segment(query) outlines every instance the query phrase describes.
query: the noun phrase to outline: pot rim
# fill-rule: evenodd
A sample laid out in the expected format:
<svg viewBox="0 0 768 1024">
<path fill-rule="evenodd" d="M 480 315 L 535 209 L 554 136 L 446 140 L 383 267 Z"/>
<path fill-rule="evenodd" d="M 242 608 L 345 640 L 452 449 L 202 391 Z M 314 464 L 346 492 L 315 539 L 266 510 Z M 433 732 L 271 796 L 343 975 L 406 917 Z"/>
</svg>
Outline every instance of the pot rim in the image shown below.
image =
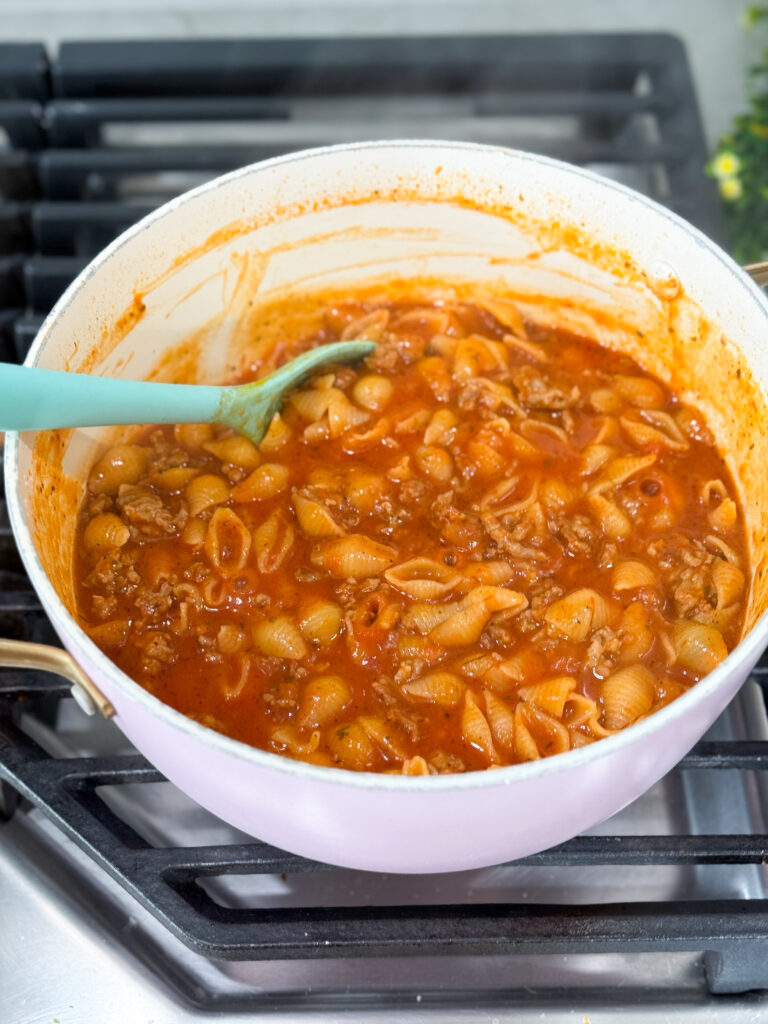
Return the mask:
<svg viewBox="0 0 768 1024">
<path fill-rule="evenodd" d="M 768 609 L 720 665 L 678 698 L 641 721 L 595 743 L 560 754 L 493 770 L 431 776 L 403 776 L 316 766 L 257 748 L 209 729 L 159 700 L 115 665 L 86 634 L 58 597 L 39 558 L 23 514 L 19 474 L 19 432 L 8 432 L 5 447 L 5 482 L 10 522 L 26 570 L 60 636 L 68 636 L 75 650 L 83 649 L 89 659 L 124 695 L 194 740 L 210 745 L 223 755 L 250 762 L 267 770 L 324 784 L 403 793 L 438 792 L 506 786 L 603 760 L 623 748 L 639 744 L 687 715 L 691 708 L 725 685 L 746 664 L 750 669 L 768 643 Z M 84 284 L 120 250 L 148 227 L 172 215 L 192 200 L 231 182 L 262 171 L 323 156 L 366 151 L 408 149 L 448 150 L 500 154 L 519 162 L 540 164 L 618 194 L 624 199 L 645 207 L 694 239 L 696 243 L 714 256 L 739 288 L 746 288 L 761 315 L 768 320 L 768 297 L 719 246 L 687 221 L 648 197 L 597 173 L 548 157 L 504 147 L 456 141 L 406 139 L 343 144 L 304 150 L 251 164 L 218 177 L 172 199 L 137 222 L 111 242 L 75 278 L 46 317 L 23 363 L 34 367 L 61 314 L 75 301 Z"/>
</svg>

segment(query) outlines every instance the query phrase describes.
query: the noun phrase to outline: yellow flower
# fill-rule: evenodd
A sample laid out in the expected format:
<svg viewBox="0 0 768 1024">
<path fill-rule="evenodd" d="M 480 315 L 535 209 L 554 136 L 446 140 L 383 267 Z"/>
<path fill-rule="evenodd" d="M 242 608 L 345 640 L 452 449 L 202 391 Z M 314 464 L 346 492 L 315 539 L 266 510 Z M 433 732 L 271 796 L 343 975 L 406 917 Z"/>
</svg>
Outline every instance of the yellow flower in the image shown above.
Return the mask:
<svg viewBox="0 0 768 1024">
<path fill-rule="evenodd" d="M 720 194 L 726 201 L 734 201 L 740 199 L 743 193 L 742 184 L 739 178 L 734 176 L 730 177 L 721 178 L 719 185 Z"/>
<path fill-rule="evenodd" d="M 730 150 L 724 150 L 717 155 L 713 160 L 711 164 L 711 170 L 713 175 L 720 180 L 732 178 L 739 174 L 741 167 L 741 162 L 738 156 Z"/>
</svg>

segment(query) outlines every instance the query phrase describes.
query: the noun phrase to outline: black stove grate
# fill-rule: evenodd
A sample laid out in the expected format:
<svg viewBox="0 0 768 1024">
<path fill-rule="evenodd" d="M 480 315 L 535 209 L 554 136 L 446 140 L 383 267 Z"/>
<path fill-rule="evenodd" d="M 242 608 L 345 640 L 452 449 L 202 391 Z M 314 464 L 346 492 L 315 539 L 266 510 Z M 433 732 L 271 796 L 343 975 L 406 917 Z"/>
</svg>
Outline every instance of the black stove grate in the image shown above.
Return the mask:
<svg viewBox="0 0 768 1024">
<path fill-rule="evenodd" d="M 55 61 L 36 45 L 0 46 L 0 121 L 8 143 L 0 152 L 0 358 L 21 360 L 44 315 L 78 270 L 117 233 L 167 198 L 208 177 L 257 159 L 309 145 L 371 137 L 453 137 L 527 148 L 601 170 L 662 201 L 719 239 L 722 231 L 715 192 L 702 171 L 707 154 L 685 55 L 677 40 L 660 35 L 65 44 Z M 53 758 L 20 727 L 21 712 L 40 708 L 52 720 L 67 687 L 35 672 L 0 671 L 0 810 L 11 816 L 22 798 L 39 808 L 189 947 L 211 958 L 252 960 L 452 953 L 568 953 L 693 950 L 704 953 L 709 987 L 714 993 L 768 988 L 768 900 L 735 899 L 582 905 L 495 904 L 253 910 L 220 906 L 197 881 L 214 876 L 334 870 L 259 843 L 181 848 L 154 847 L 107 807 L 97 787 L 160 782 L 161 776 L 138 755 Z M 561 866 L 764 864 L 768 852 L 763 834 L 583 836 L 523 863 L 555 869 Z M 0 636 L 56 642 L 15 550 L 0 490 Z M 678 770 L 768 771 L 768 742 L 702 742 Z M 768 678 L 768 662 L 756 676 Z"/>
</svg>

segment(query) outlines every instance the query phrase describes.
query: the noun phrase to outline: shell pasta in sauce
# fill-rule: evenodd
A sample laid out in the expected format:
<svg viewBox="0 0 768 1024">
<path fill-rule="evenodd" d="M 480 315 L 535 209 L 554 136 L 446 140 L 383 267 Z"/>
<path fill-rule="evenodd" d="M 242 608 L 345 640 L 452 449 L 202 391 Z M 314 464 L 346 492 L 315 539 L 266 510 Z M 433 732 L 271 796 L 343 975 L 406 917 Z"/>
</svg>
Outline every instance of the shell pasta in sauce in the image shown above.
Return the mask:
<svg viewBox="0 0 768 1024">
<path fill-rule="evenodd" d="M 340 338 L 367 337 L 378 345 L 366 362 L 321 373 L 289 396 L 259 447 L 225 429 L 199 425 L 153 428 L 107 451 L 92 468 L 79 526 L 75 568 L 81 620 L 94 641 L 124 670 L 157 697 L 205 725 L 263 749 L 320 765 L 358 770 L 426 774 L 486 769 L 562 753 L 622 730 L 675 699 L 719 663 L 740 638 L 749 580 L 744 525 L 732 480 L 700 414 L 628 358 L 573 336 L 526 325 L 513 303 L 501 299 L 469 301 L 359 300 L 327 305 L 312 332 L 286 347 L 280 358 Z"/>
</svg>

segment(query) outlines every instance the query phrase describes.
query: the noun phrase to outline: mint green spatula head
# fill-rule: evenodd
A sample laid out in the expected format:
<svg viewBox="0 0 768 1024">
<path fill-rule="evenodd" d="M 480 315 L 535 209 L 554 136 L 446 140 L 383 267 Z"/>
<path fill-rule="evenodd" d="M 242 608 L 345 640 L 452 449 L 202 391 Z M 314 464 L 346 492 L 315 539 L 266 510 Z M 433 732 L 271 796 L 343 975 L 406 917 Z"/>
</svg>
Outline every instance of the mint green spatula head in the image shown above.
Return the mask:
<svg viewBox="0 0 768 1024">
<path fill-rule="evenodd" d="M 257 444 L 262 440 L 288 392 L 319 369 L 334 363 L 348 363 L 361 359 L 373 351 L 375 343 L 366 341 L 345 341 L 321 346 L 304 353 L 265 378 L 249 384 L 222 387 L 149 383 L 48 370 L 0 363 L 0 431 L 55 429 L 67 427 L 153 423 L 214 423 L 230 426 Z"/>
</svg>

